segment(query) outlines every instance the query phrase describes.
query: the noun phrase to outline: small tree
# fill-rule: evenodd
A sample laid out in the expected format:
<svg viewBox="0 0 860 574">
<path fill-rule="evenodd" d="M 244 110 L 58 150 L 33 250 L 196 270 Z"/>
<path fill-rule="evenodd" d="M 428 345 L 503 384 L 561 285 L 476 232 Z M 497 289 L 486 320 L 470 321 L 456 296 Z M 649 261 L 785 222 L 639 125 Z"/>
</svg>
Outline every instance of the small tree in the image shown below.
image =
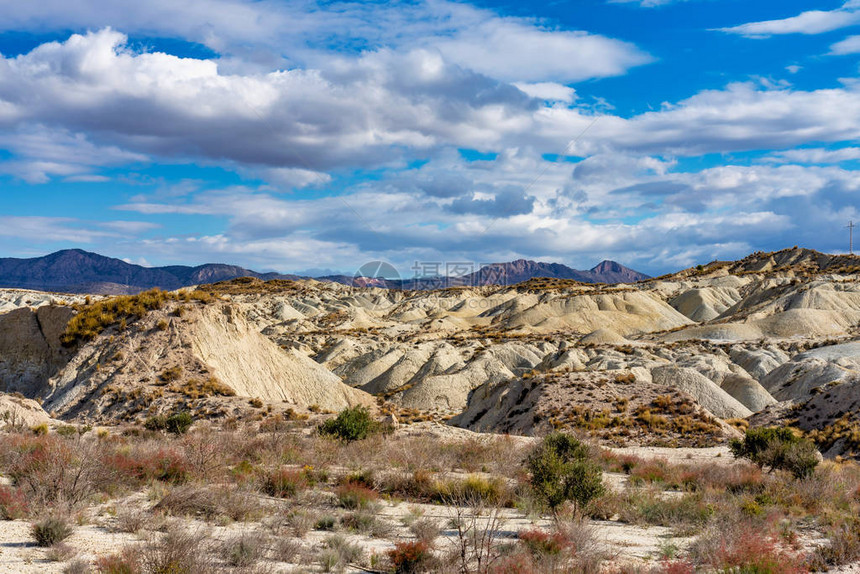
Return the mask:
<svg viewBox="0 0 860 574">
<path fill-rule="evenodd" d="M 367 408 L 360 406 L 348 408 L 340 412 L 336 418 L 325 421 L 319 428 L 320 435 L 328 436 L 349 442 L 364 439 L 371 435 L 381 430 L 381 424 L 372 418 Z"/>
<path fill-rule="evenodd" d="M 189 412 L 181 411 L 168 415 L 170 416 L 159 415 L 153 416 L 146 420 L 144 425 L 148 430 L 159 431 L 166 431 L 178 435 L 184 434 L 190 427 L 193 423 L 193 419 Z"/>
<path fill-rule="evenodd" d="M 762 468 L 767 467 L 771 470 L 778 469 L 789 471 L 797 478 L 804 478 L 810 476 L 819 462 L 820 455 L 812 442 L 798 436 L 790 428 L 782 428 L 772 427 L 747 430 L 743 439 L 733 439 L 730 443 L 730 449 L 735 458 L 745 458 Z"/>
<path fill-rule="evenodd" d="M 570 435 L 562 433 L 554 433 L 547 436 L 528 458 L 527 466 L 531 476 L 531 486 L 539 498 L 554 514 L 564 501 L 571 501 L 578 512 L 606 491 L 602 481 L 602 470 L 590 457 L 589 447 Z"/>
</svg>

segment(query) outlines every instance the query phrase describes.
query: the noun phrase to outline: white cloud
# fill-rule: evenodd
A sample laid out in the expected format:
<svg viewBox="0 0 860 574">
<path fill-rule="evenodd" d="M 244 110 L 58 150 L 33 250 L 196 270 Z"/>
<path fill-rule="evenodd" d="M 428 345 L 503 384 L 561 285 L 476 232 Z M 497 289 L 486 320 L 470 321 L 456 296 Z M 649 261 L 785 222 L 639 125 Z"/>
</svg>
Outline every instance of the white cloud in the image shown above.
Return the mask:
<svg viewBox="0 0 860 574">
<path fill-rule="evenodd" d="M 561 84 L 550 82 L 531 83 L 521 82 L 515 82 L 514 85 L 530 97 L 548 101 L 554 101 L 568 103 L 572 103 L 576 98 L 575 90 L 567 86 Z"/>
<path fill-rule="evenodd" d="M 494 19 L 479 26 L 462 31 L 448 40 L 435 40 L 433 44 L 447 59 L 480 73 L 507 81 L 539 82 L 548 80 L 566 82 L 574 82 L 590 78 L 621 75 L 629 68 L 648 63 L 653 60 L 631 44 L 583 32 L 573 32 L 542 29 L 510 19 Z"/>
<path fill-rule="evenodd" d="M 860 160 L 860 148 L 856 147 L 848 147 L 834 150 L 819 148 L 804 148 L 775 152 L 769 155 L 764 159 L 777 163 L 829 164 L 834 164 L 843 162 Z"/>
<path fill-rule="evenodd" d="M 32 181 L 45 181 L 52 176 L 75 177 L 98 175 L 96 168 L 159 159 L 208 162 L 263 178 L 282 188 L 326 184 L 333 168 L 401 166 L 408 158 L 434 156 L 447 146 L 491 150 L 530 145 L 542 153 L 558 153 L 579 134 L 569 153 L 583 156 L 609 150 L 627 150 L 653 154 L 692 155 L 703 153 L 792 147 L 810 141 L 840 141 L 860 138 L 860 94 L 854 86 L 808 92 L 735 83 L 722 90 L 707 90 L 661 110 L 627 118 L 606 114 L 598 119 L 587 108 L 543 103 L 528 97 L 521 88 L 573 97 L 562 85 L 510 86 L 450 64 L 437 51 L 417 50 L 400 54 L 387 50 L 366 53 L 357 59 L 333 58 L 324 70 L 300 70 L 242 75 L 221 73 L 214 62 L 153 53 L 134 54 L 124 47 L 124 36 L 109 29 L 48 44 L 17 58 L 0 58 L 0 100 L 10 112 L 0 124 L 0 141 L 17 155 L 1 169 Z"/>
<path fill-rule="evenodd" d="M 832 55 L 843 55 L 860 53 L 860 36 L 856 35 L 848 37 L 845 39 L 832 45 L 830 53 Z"/>
<path fill-rule="evenodd" d="M 90 222 L 84 222 L 74 218 L 33 216 L 0 216 L 0 236 L 24 240 L 34 244 L 39 244 L 62 241 L 74 244 L 83 243 L 91 243 L 118 238 L 118 234 L 112 231 L 103 231 L 96 228 L 105 227 L 104 223 L 94 225 Z"/>
<path fill-rule="evenodd" d="M 492 11 L 448 0 L 427 0 L 410 3 L 333 3 L 298 0 L 189 0 L 182 2 L 159 0 L 119 5 L 109 0 L 43 0 L 38 3 L 6 3 L 0 29 L 22 31 L 101 29 L 110 26 L 127 32 L 164 37 L 179 37 L 206 45 L 224 57 L 224 66 L 246 70 L 255 65 L 262 71 L 318 65 L 330 56 L 320 46 L 407 51 L 422 48 L 441 51 L 448 61 L 498 79 L 528 81 L 574 81 L 622 74 L 630 67 L 647 63 L 651 58 L 631 44 L 595 34 L 547 28 L 531 18 L 501 17 Z"/>
<path fill-rule="evenodd" d="M 796 34 L 818 34 L 851 26 L 860 23 L 860 6 L 853 0 L 849 0 L 841 8 L 829 11 L 815 10 L 807 11 L 793 17 L 747 23 L 733 27 L 723 28 L 719 30 L 728 33 L 741 35 L 752 38 L 765 38 L 773 35 Z"/>
<path fill-rule="evenodd" d="M 860 187 L 853 173 L 836 167 L 789 165 L 722 166 L 691 173 L 674 171 L 674 162 L 636 154 L 602 153 L 577 163 L 546 163 L 533 151 L 512 149 L 487 162 L 468 162 L 452 154 L 416 169 L 398 172 L 378 182 L 358 184 L 342 197 L 292 200 L 248 188 L 202 191 L 191 199 L 144 199 L 121 208 L 144 213 L 195 213 L 229 218 L 229 226 L 219 236 L 149 238 L 145 249 L 167 253 L 173 249 L 194 261 L 224 259 L 233 254 L 285 271 L 303 267 L 298 255 L 284 255 L 293 265 L 271 263 L 275 250 L 310 244 L 331 250 L 323 255 L 327 267 L 345 269 L 357 267 L 356 262 L 377 258 L 394 262 L 406 273 L 413 260 L 504 260 L 523 256 L 586 266 L 605 256 L 651 271 L 666 270 L 667 261 L 686 261 L 704 253 L 726 257 L 741 255 L 753 245 L 822 244 L 822 229 L 832 229 L 834 218 L 857 216 L 850 203 Z M 462 198 L 500 201 L 492 208 L 465 205 Z M 524 194 L 532 199 L 526 211 L 520 198 Z M 817 231 L 803 225 L 809 219 Z"/>
<path fill-rule="evenodd" d="M 55 176 L 63 177 L 66 181 L 91 182 L 106 181 L 105 177 L 94 172 L 101 168 L 143 162 L 147 159 L 144 155 L 127 151 L 112 145 L 96 145 L 82 133 L 73 133 L 63 128 L 51 129 L 43 125 L 29 125 L 5 132 L 0 132 L 0 148 L 14 154 L 14 159 L 4 161 L 0 161 L 0 172 L 12 175 L 30 183 L 45 183 Z"/>
</svg>

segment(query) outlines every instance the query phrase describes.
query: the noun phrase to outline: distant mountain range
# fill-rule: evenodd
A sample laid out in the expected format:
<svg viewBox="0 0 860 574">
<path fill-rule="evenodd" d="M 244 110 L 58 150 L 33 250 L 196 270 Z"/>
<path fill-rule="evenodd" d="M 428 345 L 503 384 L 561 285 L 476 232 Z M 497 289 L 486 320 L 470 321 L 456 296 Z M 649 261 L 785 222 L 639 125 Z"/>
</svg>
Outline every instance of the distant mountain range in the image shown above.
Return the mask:
<svg viewBox="0 0 860 574">
<path fill-rule="evenodd" d="M 246 276 L 267 280 L 276 279 L 298 280 L 307 278 L 296 275 L 257 272 L 237 266 L 222 264 L 206 264 L 194 267 L 183 266 L 145 267 L 78 249 L 70 249 L 31 259 L 0 258 L 0 287 L 76 293 L 115 294 L 129 294 L 156 287 L 167 290 L 172 290 L 191 285 L 210 283 Z M 321 281 L 336 282 L 349 285 L 413 289 L 428 289 L 453 286 L 498 284 L 511 285 L 536 277 L 571 279 L 589 283 L 627 283 L 647 279 L 648 276 L 611 261 L 605 261 L 588 271 L 581 271 L 559 264 L 522 260 L 487 265 L 471 274 L 449 278 L 425 278 L 398 280 L 340 275 L 315 278 Z"/>
</svg>

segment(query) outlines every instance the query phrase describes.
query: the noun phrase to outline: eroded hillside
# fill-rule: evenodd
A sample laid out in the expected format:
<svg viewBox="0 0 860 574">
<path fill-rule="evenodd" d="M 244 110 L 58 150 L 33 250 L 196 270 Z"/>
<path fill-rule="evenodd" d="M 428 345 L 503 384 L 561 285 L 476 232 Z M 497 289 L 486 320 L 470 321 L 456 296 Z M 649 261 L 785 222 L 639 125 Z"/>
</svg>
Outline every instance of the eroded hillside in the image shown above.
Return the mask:
<svg viewBox="0 0 860 574">
<path fill-rule="evenodd" d="M 61 418 L 128 420 L 179 404 L 201 416 L 244 416 L 253 398 L 273 409 L 317 407 L 333 411 L 355 403 L 374 403 L 406 420 L 434 418 L 476 430 L 534 434 L 554 427 L 579 429 L 612 444 L 700 445 L 722 443 L 750 421 L 789 421 L 817 435 L 830 454 L 850 453 L 859 446 L 855 423 L 860 412 L 860 390 L 855 375 L 860 359 L 855 340 L 860 316 L 860 258 L 793 249 L 771 254 L 755 254 L 736 263 L 718 262 L 638 284 L 608 286 L 538 278 L 512 287 L 459 288 L 428 292 L 357 288 L 328 283 L 242 279 L 198 288 L 202 297 L 174 296 L 139 318 L 110 322 L 96 337 L 64 347 L 58 344 L 62 329 L 41 332 L 32 328 L 33 318 L 50 314 L 59 325 L 76 311 L 61 305 L 47 305 L 34 312 L 23 307 L 0 316 L 0 323 L 32 326 L 1 348 L 0 367 L 4 389 L 42 400 L 46 410 Z"/>
</svg>

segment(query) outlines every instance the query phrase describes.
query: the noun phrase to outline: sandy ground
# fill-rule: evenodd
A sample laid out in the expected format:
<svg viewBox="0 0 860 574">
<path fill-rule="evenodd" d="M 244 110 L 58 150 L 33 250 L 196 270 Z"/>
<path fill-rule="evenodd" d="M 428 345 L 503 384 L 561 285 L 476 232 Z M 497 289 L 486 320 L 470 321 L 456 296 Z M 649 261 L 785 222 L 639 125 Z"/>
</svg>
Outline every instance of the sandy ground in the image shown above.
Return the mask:
<svg viewBox="0 0 860 574">
<path fill-rule="evenodd" d="M 678 448 L 644 447 L 611 448 L 607 449 L 619 455 L 634 455 L 646 459 L 664 459 L 671 464 L 695 463 L 711 463 L 729 466 L 736 463 L 727 445 L 707 448 Z"/>
<path fill-rule="evenodd" d="M 30 523 L 22 520 L 0 521 L 0 574 L 61 573 L 66 564 L 49 561 L 46 557 L 46 550 L 36 546 L 30 533 Z M 78 551 L 78 558 L 92 560 L 99 556 L 108 555 L 118 551 L 125 545 L 135 541 L 136 537 L 131 534 L 114 533 L 98 526 L 87 525 L 78 527 L 73 535 L 65 543 Z"/>
</svg>

